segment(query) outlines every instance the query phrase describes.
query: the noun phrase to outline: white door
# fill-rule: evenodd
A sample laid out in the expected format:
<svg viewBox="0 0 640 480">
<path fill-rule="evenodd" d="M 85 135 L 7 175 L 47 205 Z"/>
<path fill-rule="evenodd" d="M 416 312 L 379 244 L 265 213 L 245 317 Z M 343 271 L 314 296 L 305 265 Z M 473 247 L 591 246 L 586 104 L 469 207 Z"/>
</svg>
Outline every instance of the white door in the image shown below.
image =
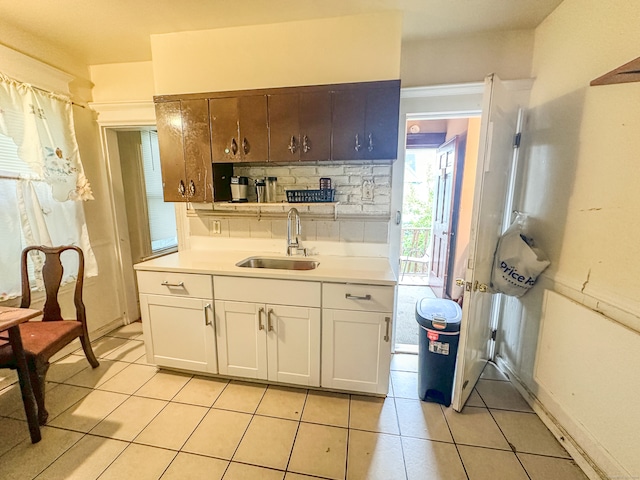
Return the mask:
<svg viewBox="0 0 640 480">
<path fill-rule="evenodd" d="M 153 295 L 141 295 L 141 310 L 145 331 L 145 342 L 147 349 L 147 357 L 150 362 L 163 366 L 210 373 L 217 373 L 216 348 L 212 318 L 212 301 L 185 297 L 173 297 Z"/>
<path fill-rule="evenodd" d="M 219 374 L 258 379 L 267 379 L 266 324 L 265 305 L 245 302 L 221 301 L 215 301 L 215 315 L 218 355 Z"/>
<path fill-rule="evenodd" d="M 320 387 L 320 337 L 321 333 L 320 320 L 320 308 L 314 308 L 267 305 L 267 336 L 268 364 L 268 379 L 272 381 L 310 386 Z"/>
<path fill-rule="evenodd" d="M 459 346 L 454 387 L 453 408 L 460 412 L 471 393 L 490 355 L 491 350 L 492 310 L 495 295 L 486 290 L 489 285 L 494 252 L 502 230 L 507 191 L 514 152 L 514 137 L 516 133 L 518 110 L 513 97 L 494 74 L 485 79 L 485 93 L 483 99 L 480 142 L 470 237 L 468 262 L 465 277 L 465 288 Z"/>
<path fill-rule="evenodd" d="M 322 309 L 322 387 L 380 394 L 386 394 L 388 390 L 391 352 L 389 332 L 392 313 L 365 312 L 333 309 Z"/>
</svg>

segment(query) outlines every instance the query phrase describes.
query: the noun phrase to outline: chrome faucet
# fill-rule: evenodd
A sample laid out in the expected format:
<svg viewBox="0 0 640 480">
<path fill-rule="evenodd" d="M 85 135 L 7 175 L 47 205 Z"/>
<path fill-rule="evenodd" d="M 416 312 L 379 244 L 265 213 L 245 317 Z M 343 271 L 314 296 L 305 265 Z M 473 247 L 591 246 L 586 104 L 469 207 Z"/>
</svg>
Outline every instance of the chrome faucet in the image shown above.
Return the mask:
<svg viewBox="0 0 640 480">
<path fill-rule="evenodd" d="M 298 236 L 301 234 L 301 224 L 299 212 L 296 208 L 291 208 L 288 213 L 287 220 L 287 249 L 286 254 L 289 256 L 302 252 L 305 257 L 307 253 L 305 248 L 301 248 Z"/>
</svg>

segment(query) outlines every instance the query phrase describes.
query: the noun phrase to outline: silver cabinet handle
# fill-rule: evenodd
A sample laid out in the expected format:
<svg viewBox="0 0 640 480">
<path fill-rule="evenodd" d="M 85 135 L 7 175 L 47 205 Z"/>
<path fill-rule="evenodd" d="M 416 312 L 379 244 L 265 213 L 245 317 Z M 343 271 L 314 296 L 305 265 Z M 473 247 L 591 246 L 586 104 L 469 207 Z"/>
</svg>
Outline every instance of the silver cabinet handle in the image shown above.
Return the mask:
<svg viewBox="0 0 640 480">
<path fill-rule="evenodd" d="M 307 153 L 311 150 L 311 146 L 310 141 L 307 135 L 304 135 L 303 138 L 302 145 L 302 149 L 303 153 Z"/>
<path fill-rule="evenodd" d="M 195 196 L 196 190 L 195 184 L 192 179 L 191 181 L 190 179 L 189 188 L 188 197 L 192 197 Z"/>
<path fill-rule="evenodd" d="M 206 326 L 211 325 L 211 322 L 208 317 L 207 310 L 211 308 L 211 304 L 209 303 L 207 303 L 203 308 L 204 312 L 205 324 Z"/>
<path fill-rule="evenodd" d="M 231 148 L 230 148 L 232 155 L 236 156 L 238 149 L 238 145 L 235 138 L 232 138 L 231 143 Z M 226 153 L 230 153 L 228 151 L 228 149 Z"/>
<path fill-rule="evenodd" d="M 371 133 L 369 133 L 368 138 L 368 151 L 371 152 L 374 150 L 373 138 L 373 134 Z"/>
<path fill-rule="evenodd" d="M 346 293 L 345 296 L 346 299 L 361 300 L 371 300 L 371 295 L 369 294 L 367 294 L 363 296 L 353 295 L 349 293 Z"/>
<path fill-rule="evenodd" d="M 362 146 L 359 139 L 359 134 L 356 134 L 355 137 L 355 151 L 358 152 L 361 150 Z"/>
<path fill-rule="evenodd" d="M 287 148 L 289 149 L 292 154 L 295 154 L 297 150 L 297 147 L 296 140 L 295 136 L 291 136 L 290 144 L 289 144 Z"/>
<path fill-rule="evenodd" d="M 175 283 L 171 283 L 167 281 L 163 281 L 161 284 L 162 286 L 171 287 L 184 288 L 184 282 Z"/>
<path fill-rule="evenodd" d="M 264 325 L 262 322 L 262 315 L 264 314 L 265 310 L 262 306 L 258 311 L 258 326 L 259 330 L 264 330 Z"/>
<path fill-rule="evenodd" d="M 183 197 L 185 196 L 185 186 L 183 180 L 180 180 L 178 188 L 178 192 L 182 198 Z"/>
<path fill-rule="evenodd" d="M 248 154 L 250 150 L 250 146 L 248 140 L 244 137 L 242 143 L 243 152 L 246 156 Z"/>
<path fill-rule="evenodd" d="M 272 322 L 272 319 L 273 309 L 269 309 L 267 315 L 267 317 L 268 331 L 272 331 L 274 330 Z"/>
<path fill-rule="evenodd" d="M 386 332 L 384 337 L 384 341 L 389 342 L 390 338 L 389 336 L 390 332 L 390 327 L 391 317 L 385 317 L 386 327 Z"/>
</svg>

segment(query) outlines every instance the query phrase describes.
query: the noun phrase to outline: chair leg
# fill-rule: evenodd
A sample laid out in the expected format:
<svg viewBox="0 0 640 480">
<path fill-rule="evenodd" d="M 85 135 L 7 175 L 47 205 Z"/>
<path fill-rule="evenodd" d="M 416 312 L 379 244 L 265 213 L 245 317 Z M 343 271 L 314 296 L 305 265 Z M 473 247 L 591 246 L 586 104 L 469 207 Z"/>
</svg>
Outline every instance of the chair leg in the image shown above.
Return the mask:
<svg viewBox="0 0 640 480">
<path fill-rule="evenodd" d="M 49 362 L 42 363 L 37 362 L 34 364 L 29 365 L 30 377 L 38 409 L 38 421 L 40 425 L 45 425 L 48 418 L 48 412 L 45 407 L 46 374 L 49 368 Z"/>
<path fill-rule="evenodd" d="M 80 336 L 80 341 L 86 357 L 93 369 L 99 367 L 99 363 L 95 356 L 90 342 L 88 337 L 84 336 Z"/>
</svg>

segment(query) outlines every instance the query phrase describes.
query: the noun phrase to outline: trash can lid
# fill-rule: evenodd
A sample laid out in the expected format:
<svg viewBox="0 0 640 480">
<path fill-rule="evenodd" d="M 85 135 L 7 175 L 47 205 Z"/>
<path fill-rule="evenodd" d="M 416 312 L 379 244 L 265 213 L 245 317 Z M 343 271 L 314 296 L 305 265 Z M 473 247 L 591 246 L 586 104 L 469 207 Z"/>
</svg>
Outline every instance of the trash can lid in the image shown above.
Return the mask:
<svg viewBox="0 0 640 480">
<path fill-rule="evenodd" d="M 462 313 L 460 306 L 456 302 L 447 299 L 429 298 L 423 298 L 416 303 L 416 321 L 423 327 L 437 331 L 448 332 L 459 332 Z"/>
</svg>

